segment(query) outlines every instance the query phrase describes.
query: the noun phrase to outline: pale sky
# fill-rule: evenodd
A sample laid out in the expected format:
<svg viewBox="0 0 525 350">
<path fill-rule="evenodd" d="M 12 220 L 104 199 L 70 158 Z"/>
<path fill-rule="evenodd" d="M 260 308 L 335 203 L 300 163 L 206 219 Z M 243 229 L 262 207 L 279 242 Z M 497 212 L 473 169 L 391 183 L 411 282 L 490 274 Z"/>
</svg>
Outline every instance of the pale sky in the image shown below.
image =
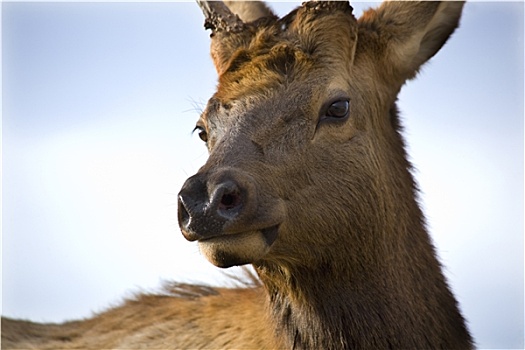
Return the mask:
<svg viewBox="0 0 525 350">
<path fill-rule="evenodd" d="M 195 244 L 184 240 L 178 229 L 176 211 L 177 194 L 185 179 L 205 163 L 207 153 L 198 136 L 191 134 L 201 107 L 215 90 L 216 75 L 208 53 L 209 33 L 203 30 L 203 17 L 195 3 L 2 3 L 3 94 L 2 159 L 2 314 L 39 321 L 58 321 L 87 317 L 121 301 L 133 292 L 158 289 L 163 280 L 194 281 L 216 284 L 225 282 L 224 271 L 212 266 L 199 253 Z M 524 313 L 523 166 L 523 79 L 523 2 L 489 3 L 467 2 L 460 29 L 419 75 L 402 89 L 399 104 L 411 155 L 422 192 L 421 199 L 431 231 L 447 275 L 479 348 L 523 348 Z M 276 3 L 272 7 L 282 16 L 299 3 Z M 371 4 L 353 3 L 356 15 Z"/>
</svg>

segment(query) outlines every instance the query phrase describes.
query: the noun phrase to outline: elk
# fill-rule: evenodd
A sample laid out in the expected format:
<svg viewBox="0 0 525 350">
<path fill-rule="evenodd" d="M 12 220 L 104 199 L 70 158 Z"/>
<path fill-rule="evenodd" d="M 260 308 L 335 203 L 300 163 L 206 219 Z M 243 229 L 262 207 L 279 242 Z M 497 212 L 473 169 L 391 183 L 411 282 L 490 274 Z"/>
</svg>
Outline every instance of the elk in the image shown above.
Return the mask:
<svg viewBox="0 0 525 350">
<path fill-rule="evenodd" d="M 417 201 L 418 191 L 406 153 L 395 101 L 404 82 L 415 77 L 420 67 L 438 52 L 458 26 L 463 2 L 387 2 L 355 19 L 349 2 L 307 2 L 280 19 L 262 2 L 200 2 L 211 34 L 211 55 L 219 77 L 218 86 L 197 123 L 196 130 L 210 152 L 206 164 L 184 183 L 178 198 L 178 219 L 183 236 L 190 241 L 197 241 L 202 254 L 217 267 L 252 264 L 259 282 L 245 288 L 215 288 L 199 285 L 174 284 L 158 295 L 140 295 L 91 319 L 59 324 L 42 324 L 4 319 L 2 326 L 3 348 L 136 348 L 385 349 L 473 348 L 473 342 L 455 299 L 442 272 Z"/>
</svg>

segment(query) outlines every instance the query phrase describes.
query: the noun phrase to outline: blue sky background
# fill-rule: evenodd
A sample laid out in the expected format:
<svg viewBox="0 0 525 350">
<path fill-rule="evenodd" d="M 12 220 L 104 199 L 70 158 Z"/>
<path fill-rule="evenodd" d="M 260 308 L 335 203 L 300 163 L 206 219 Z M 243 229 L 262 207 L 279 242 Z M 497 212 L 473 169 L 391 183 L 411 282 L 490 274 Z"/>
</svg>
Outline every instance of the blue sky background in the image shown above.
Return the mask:
<svg viewBox="0 0 525 350">
<path fill-rule="evenodd" d="M 198 252 L 196 245 L 185 241 L 178 230 L 176 215 L 177 193 L 185 178 L 193 174 L 206 160 L 206 151 L 197 136 L 191 134 L 201 107 L 214 91 L 216 76 L 208 53 L 209 35 L 203 28 L 203 18 L 195 3 L 2 3 L 2 161 L 2 314 L 40 321 L 60 321 L 88 316 L 118 302 L 135 291 L 157 289 L 162 280 L 173 280 L 224 283 L 223 271 L 211 266 Z M 461 27 L 443 49 L 401 93 L 399 105 L 405 124 L 410 153 L 422 191 L 422 201 L 445 270 L 480 348 L 524 348 L 523 134 L 524 128 L 523 2 L 489 3 L 467 2 Z M 281 16 L 299 4 L 281 3 L 272 5 Z M 352 3 L 358 16 L 370 3 Z"/>
</svg>

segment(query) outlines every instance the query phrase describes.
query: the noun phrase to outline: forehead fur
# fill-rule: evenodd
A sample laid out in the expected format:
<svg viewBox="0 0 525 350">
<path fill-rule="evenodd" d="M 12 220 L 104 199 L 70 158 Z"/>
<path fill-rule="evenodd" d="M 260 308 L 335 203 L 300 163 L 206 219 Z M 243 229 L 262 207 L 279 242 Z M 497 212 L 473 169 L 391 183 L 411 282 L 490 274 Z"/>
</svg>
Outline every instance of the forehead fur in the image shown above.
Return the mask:
<svg viewBox="0 0 525 350">
<path fill-rule="evenodd" d="M 246 94 L 256 94 L 263 93 L 267 90 L 286 83 L 308 73 L 313 68 L 314 62 L 311 54 L 294 41 L 273 35 L 271 29 L 264 29 L 253 40 L 250 46 L 246 48 L 239 48 L 232 56 L 225 71 L 219 78 L 217 97 L 226 100 L 239 98 Z"/>
<path fill-rule="evenodd" d="M 318 68 L 322 68 L 325 72 L 336 66 L 337 62 L 348 64 L 348 58 L 352 57 L 356 42 L 356 22 L 351 13 L 351 7 L 346 3 L 336 4 L 337 8 L 315 8 L 305 5 L 279 20 L 272 22 L 253 23 L 250 36 L 243 44 L 235 46 L 221 70 L 218 89 L 216 97 L 224 101 L 236 99 L 248 94 L 265 94 L 266 91 L 309 76 Z M 341 33 L 348 34 L 341 37 Z"/>
</svg>

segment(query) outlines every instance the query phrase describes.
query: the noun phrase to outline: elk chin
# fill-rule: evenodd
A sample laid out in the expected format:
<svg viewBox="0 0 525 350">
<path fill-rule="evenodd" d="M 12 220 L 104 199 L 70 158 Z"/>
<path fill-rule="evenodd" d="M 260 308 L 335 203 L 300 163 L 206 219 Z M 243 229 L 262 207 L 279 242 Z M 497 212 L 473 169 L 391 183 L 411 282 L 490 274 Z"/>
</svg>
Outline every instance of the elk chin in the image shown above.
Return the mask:
<svg viewBox="0 0 525 350">
<path fill-rule="evenodd" d="M 226 234 L 208 239 L 198 241 L 199 251 L 214 265 L 218 267 L 225 268 L 252 263 L 262 259 L 268 253 L 278 234 L 278 225 L 267 229 L 255 231 L 251 231 L 235 234 Z"/>
</svg>

